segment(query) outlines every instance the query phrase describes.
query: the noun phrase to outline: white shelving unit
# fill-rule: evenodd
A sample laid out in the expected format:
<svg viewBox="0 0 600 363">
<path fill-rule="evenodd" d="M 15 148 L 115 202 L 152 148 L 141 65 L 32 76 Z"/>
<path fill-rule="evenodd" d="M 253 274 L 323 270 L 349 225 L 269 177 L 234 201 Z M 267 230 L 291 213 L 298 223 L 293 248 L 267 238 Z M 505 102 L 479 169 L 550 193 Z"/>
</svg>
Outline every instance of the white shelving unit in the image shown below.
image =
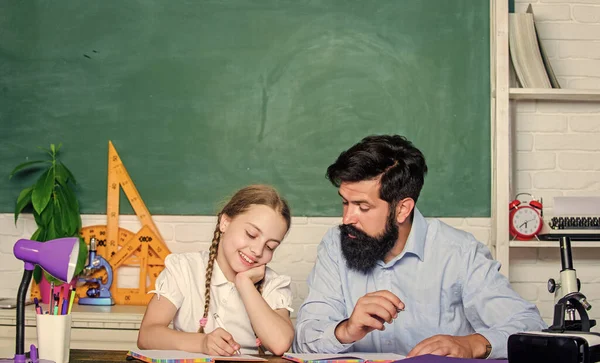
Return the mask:
<svg viewBox="0 0 600 363">
<path fill-rule="evenodd" d="M 514 247 L 537 248 L 559 248 L 559 241 L 538 241 L 534 240 L 532 241 L 509 241 L 509 247 Z M 591 248 L 600 247 L 600 241 L 571 241 L 571 248 Z"/>
<path fill-rule="evenodd" d="M 511 103 L 521 100 L 534 100 L 566 102 L 600 102 L 600 90 L 552 89 L 545 89 L 509 88 L 509 53 L 508 30 L 508 1 L 490 0 L 491 18 L 491 93 L 492 97 L 491 104 L 492 115 L 491 119 L 492 161 L 492 209 L 491 227 L 492 243 L 495 247 L 495 258 L 502 263 L 502 272 L 509 278 L 510 248 L 559 248 L 558 242 L 540 241 L 511 241 L 509 233 L 508 206 L 511 199 L 510 192 L 510 165 L 512 149 L 510 143 L 511 122 L 510 113 Z M 600 242 L 591 241 L 589 242 L 572 242 L 572 247 L 579 248 L 595 248 L 600 247 Z"/>
</svg>

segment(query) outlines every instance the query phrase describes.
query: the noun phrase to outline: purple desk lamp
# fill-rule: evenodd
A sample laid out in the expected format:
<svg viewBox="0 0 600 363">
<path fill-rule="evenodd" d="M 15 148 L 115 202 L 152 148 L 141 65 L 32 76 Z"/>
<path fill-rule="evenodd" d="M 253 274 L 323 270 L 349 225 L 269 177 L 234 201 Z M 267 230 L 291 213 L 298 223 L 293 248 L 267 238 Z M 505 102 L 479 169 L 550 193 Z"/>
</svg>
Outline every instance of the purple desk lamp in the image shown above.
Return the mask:
<svg viewBox="0 0 600 363">
<path fill-rule="evenodd" d="M 37 350 L 34 345 L 31 346 L 30 359 L 26 358 L 24 347 L 25 315 L 24 313 L 25 301 L 27 290 L 32 278 L 34 268 L 36 264 L 56 278 L 68 282 L 73 279 L 79 252 L 79 239 L 76 237 L 69 237 L 56 239 L 45 242 L 40 242 L 23 239 L 18 240 L 14 246 L 13 252 L 16 257 L 24 262 L 24 273 L 18 290 L 17 303 L 16 342 L 15 355 L 13 360 L 0 360 L 0 362 L 13 362 L 17 363 L 36 362 L 49 362 L 46 360 L 39 360 L 37 356 Z"/>
</svg>

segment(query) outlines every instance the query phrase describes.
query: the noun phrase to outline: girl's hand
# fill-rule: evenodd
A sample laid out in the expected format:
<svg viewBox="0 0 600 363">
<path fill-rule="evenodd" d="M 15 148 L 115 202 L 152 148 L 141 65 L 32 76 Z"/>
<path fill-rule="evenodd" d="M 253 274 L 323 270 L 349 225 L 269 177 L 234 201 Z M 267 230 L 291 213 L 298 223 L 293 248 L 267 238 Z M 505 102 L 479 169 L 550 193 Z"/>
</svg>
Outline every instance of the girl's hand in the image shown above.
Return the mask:
<svg viewBox="0 0 600 363">
<path fill-rule="evenodd" d="M 254 284 L 258 282 L 264 278 L 266 269 L 266 265 L 259 265 L 261 266 L 254 267 L 246 271 L 238 273 L 236 276 L 236 286 L 239 280 L 241 279 L 248 279 Z"/>
<path fill-rule="evenodd" d="M 236 354 L 236 351 L 240 349 L 240 345 L 235 341 L 230 333 L 221 328 L 218 328 L 210 333 L 206 334 L 202 344 L 202 352 L 209 355 L 228 356 Z"/>
</svg>

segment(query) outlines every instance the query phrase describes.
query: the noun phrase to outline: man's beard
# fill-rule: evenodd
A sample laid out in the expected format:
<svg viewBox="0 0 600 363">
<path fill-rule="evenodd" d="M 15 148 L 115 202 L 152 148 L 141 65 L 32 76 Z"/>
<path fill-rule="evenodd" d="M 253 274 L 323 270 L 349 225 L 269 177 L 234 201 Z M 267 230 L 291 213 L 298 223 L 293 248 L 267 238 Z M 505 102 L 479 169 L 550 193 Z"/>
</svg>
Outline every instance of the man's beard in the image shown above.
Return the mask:
<svg viewBox="0 0 600 363">
<path fill-rule="evenodd" d="M 385 230 L 381 236 L 372 237 L 350 225 L 340 225 L 339 227 L 341 234 L 341 247 L 344 258 L 345 257 L 348 268 L 366 274 L 373 270 L 378 260 L 383 260 L 386 255 L 394 246 L 398 238 L 398 227 L 395 222 L 394 207 L 387 219 Z M 350 235 L 354 236 L 355 238 L 348 237 Z"/>
</svg>

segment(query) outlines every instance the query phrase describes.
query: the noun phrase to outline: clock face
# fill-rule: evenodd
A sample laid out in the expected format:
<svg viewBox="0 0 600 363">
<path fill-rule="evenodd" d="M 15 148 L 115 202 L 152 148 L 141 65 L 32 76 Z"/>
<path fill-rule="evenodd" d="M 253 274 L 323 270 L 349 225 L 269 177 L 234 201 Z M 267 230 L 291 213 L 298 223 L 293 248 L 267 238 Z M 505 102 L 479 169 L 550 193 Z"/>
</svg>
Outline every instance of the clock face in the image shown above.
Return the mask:
<svg viewBox="0 0 600 363">
<path fill-rule="evenodd" d="M 513 227 L 515 231 L 525 236 L 532 236 L 536 234 L 540 228 L 542 222 L 540 216 L 533 208 L 529 207 L 523 207 L 525 208 L 520 208 L 514 212 L 511 222 Z"/>
</svg>

